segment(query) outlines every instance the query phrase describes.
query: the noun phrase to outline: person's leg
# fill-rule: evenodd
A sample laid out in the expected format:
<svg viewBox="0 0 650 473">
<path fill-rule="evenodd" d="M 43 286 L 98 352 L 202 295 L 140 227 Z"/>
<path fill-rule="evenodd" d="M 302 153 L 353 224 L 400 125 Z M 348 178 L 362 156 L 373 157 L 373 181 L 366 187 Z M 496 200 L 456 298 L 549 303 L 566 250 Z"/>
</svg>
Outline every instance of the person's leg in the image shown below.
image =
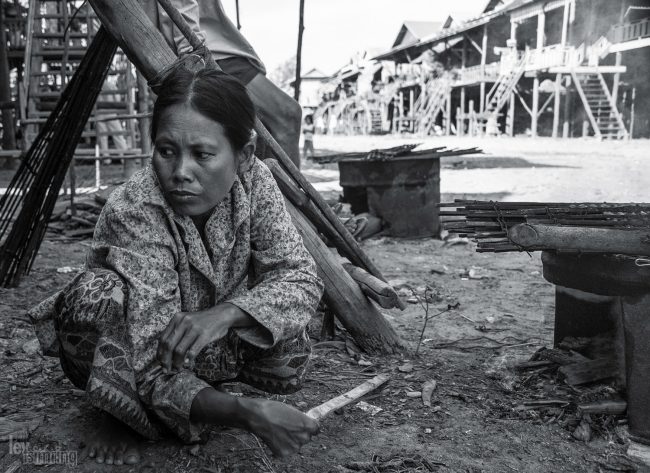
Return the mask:
<svg viewBox="0 0 650 473">
<path fill-rule="evenodd" d="M 123 134 L 124 129 L 121 122 L 118 120 L 111 120 L 105 123 L 111 135 L 109 135 L 113 138 L 113 142 L 117 150 L 124 150 L 128 149 L 128 144 Z"/>
<path fill-rule="evenodd" d="M 310 158 L 310 159 L 314 157 L 314 149 L 313 140 L 305 140 L 305 151 L 304 155 L 305 159 Z"/>
<path fill-rule="evenodd" d="M 55 322 L 60 350 L 61 365 L 65 374 L 75 386 L 86 391 L 90 403 L 102 411 L 103 420 L 95 435 L 87 444 L 87 453 L 99 463 L 116 464 L 134 464 L 140 460 L 136 434 L 125 423 L 146 434 L 154 429 L 149 423 L 145 412 L 134 392 L 135 380 L 128 345 L 124 340 L 125 284 L 115 273 L 107 270 L 96 269 L 79 274 L 64 290 L 56 309 Z"/>
<path fill-rule="evenodd" d="M 298 103 L 262 74 L 258 73 L 246 86 L 252 99 L 257 108 L 260 119 L 299 169 L 300 167 L 300 155 L 299 142 L 302 114 L 302 109 Z"/>
<path fill-rule="evenodd" d="M 108 139 L 108 135 L 106 134 L 108 129 L 105 121 L 97 121 L 96 126 L 98 134 L 99 147 L 102 152 L 109 149 Z"/>
</svg>

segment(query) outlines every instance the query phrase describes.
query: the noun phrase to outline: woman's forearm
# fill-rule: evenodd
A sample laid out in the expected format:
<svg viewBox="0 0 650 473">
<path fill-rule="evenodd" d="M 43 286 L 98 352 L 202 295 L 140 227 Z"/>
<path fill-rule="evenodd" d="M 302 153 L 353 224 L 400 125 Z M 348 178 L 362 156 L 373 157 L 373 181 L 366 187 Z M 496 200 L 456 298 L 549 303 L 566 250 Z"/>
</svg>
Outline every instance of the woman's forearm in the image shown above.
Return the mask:
<svg viewBox="0 0 650 473">
<path fill-rule="evenodd" d="M 192 402 L 190 413 L 190 421 L 196 423 L 200 423 L 240 428 L 248 430 L 251 416 L 250 409 L 245 405 L 249 402 L 244 398 L 236 397 L 224 392 L 219 391 L 213 388 L 205 388 L 199 392 Z"/>
<path fill-rule="evenodd" d="M 258 323 L 254 318 L 234 304 L 226 303 L 222 303 L 212 308 L 213 310 L 218 311 L 219 315 L 226 318 L 231 328 L 244 328 L 256 326 Z"/>
</svg>

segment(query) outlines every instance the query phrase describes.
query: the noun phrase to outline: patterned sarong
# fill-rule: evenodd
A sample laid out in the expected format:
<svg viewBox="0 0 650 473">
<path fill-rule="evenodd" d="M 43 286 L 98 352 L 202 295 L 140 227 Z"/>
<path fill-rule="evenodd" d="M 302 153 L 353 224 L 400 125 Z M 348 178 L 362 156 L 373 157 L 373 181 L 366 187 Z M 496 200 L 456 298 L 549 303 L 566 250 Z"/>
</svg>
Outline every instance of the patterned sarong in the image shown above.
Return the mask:
<svg viewBox="0 0 650 473">
<path fill-rule="evenodd" d="M 75 386 L 86 391 L 92 405 L 108 413 L 148 438 L 159 438 L 161 431 L 155 415 L 155 406 L 146 406 L 138 395 L 138 374 L 134 371 L 128 332 L 128 315 L 126 311 L 127 286 L 115 272 L 102 269 L 94 269 L 80 273 L 62 290 L 28 312 L 45 355 L 59 356 L 63 371 Z M 286 394 L 298 391 L 301 387 L 311 350 L 308 337 L 304 331 L 299 337 L 281 342 L 269 350 L 260 349 L 242 341 L 231 331 L 226 339 L 210 344 L 199 353 L 192 369 L 195 376 L 214 386 L 225 381 L 240 381 L 267 392 Z"/>
</svg>

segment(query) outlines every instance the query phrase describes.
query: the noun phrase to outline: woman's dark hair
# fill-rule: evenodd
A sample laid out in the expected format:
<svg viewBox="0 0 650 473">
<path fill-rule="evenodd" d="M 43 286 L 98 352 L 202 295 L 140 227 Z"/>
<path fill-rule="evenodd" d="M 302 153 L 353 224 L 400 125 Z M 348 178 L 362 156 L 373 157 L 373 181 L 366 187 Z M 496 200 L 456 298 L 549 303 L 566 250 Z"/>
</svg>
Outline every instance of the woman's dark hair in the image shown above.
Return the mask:
<svg viewBox="0 0 650 473">
<path fill-rule="evenodd" d="M 194 73 L 183 67 L 179 67 L 168 74 L 163 80 L 158 91 L 158 96 L 154 104 L 151 125 L 151 139 L 155 140 L 161 115 L 165 109 L 173 105 L 189 103 L 193 109 L 208 118 L 217 122 L 224 128 L 225 134 L 235 151 L 241 151 L 250 140 L 255 121 L 255 107 L 246 90 L 245 86 L 236 79 L 220 71 L 204 68 Z"/>
</svg>

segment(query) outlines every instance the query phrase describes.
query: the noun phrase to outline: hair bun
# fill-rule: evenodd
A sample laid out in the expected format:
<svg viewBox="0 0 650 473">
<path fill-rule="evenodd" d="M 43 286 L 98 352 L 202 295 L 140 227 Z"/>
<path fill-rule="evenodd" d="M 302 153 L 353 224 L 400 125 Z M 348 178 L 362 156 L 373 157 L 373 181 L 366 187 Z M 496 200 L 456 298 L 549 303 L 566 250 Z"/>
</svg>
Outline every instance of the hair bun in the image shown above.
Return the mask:
<svg viewBox="0 0 650 473">
<path fill-rule="evenodd" d="M 208 68 L 223 72 L 219 66 L 214 60 L 211 53 L 206 46 L 202 46 L 180 57 L 171 64 L 158 72 L 147 84 L 157 96 L 159 94 L 159 90 L 167 76 L 171 73 L 176 71 L 181 68 L 186 70 L 191 73 L 195 73 L 201 70 Z"/>
</svg>

